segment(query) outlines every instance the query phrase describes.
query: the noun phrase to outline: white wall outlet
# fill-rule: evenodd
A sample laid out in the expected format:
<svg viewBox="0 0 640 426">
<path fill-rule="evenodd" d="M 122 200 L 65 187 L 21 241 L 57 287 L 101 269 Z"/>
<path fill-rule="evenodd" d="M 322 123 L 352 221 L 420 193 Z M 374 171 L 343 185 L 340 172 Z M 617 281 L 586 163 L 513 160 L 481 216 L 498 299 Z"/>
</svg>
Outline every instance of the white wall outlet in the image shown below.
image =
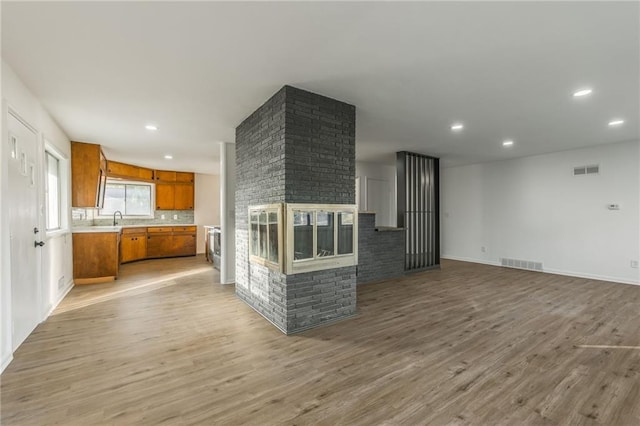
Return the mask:
<svg viewBox="0 0 640 426">
<path fill-rule="evenodd" d="M 631 260 L 630 263 L 630 267 L 633 268 L 637 268 L 639 267 L 638 262 L 637 260 Z"/>
<path fill-rule="evenodd" d="M 481 250 L 483 253 L 486 252 L 486 248 L 487 247 L 483 246 L 482 245 Z"/>
<path fill-rule="evenodd" d="M 166 216 L 163 214 L 161 216 L 162 221 L 163 220 L 164 220 Z"/>
<path fill-rule="evenodd" d="M 178 215 L 176 214 L 174 214 L 173 217 L 174 220 L 177 220 L 178 219 Z"/>
</svg>

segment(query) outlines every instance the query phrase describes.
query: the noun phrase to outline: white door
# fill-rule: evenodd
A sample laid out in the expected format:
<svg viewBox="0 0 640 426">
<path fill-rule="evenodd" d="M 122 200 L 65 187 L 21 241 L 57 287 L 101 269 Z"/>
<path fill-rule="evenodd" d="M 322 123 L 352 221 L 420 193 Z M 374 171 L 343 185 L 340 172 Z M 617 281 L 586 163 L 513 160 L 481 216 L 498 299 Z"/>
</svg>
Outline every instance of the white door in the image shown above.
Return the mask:
<svg viewBox="0 0 640 426">
<path fill-rule="evenodd" d="M 376 213 L 376 226 L 394 226 L 391 223 L 391 210 L 392 206 L 391 191 L 389 181 L 380 179 L 376 179 L 366 178 L 366 195 L 367 211 L 374 212 Z"/>
<path fill-rule="evenodd" d="M 12 339 L 14 351 L 34 329 L 40 321 L 40 285 L 39 272 L 41 249 L 34 244 L 44 238 L 44 232 L 37 231 L 39 226 L 38 220 L 37 171 L 37 135 L 9 112 L 8 117 L 9 164 L 8 171 L 9 194 L 8 211 L 9 209 L 12 318 Z"/>
</svg>

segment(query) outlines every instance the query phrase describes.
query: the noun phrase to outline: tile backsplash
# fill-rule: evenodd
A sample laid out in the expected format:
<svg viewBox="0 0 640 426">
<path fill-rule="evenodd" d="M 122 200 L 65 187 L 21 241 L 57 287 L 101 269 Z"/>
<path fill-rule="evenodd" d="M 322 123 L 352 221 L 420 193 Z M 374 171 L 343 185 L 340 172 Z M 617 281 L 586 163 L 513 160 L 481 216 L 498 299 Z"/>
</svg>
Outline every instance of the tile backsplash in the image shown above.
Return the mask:
<svg viewBox="0 0 640 426">
<path fill-rule="evenodd" d="M 120 225 L 142 225 L 165 224 L 194 224 L 194 210 L 156 210 L 154 213 L 154 218 L 142 219 L 128 218 L 120 219 L 118 215 L 117 222 Z M 91 226 L 106 226 L 114 224 L 112 218 L 97 217 L 97 209 L 72 208 L 72 227 Z M 177 215 L 177 219 L 173 219 L 174 215 Z M 162 217 L 164 214 L 164 220 Z"/>
</svg>

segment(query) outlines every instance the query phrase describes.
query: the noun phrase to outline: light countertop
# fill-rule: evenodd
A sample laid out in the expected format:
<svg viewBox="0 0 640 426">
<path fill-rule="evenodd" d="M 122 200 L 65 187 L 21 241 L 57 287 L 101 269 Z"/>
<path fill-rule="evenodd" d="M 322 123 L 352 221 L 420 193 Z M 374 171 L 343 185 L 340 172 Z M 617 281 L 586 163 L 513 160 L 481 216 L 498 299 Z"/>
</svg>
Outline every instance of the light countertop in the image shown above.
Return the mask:
<svg viewBox="0 0 640 426">
<path fill-rule="evenodd" d="M 72 233 L 94 233 L 103 232 L 107 233 L 112 232 L 120 233 L 123 228 L 137 228 L 160 227 L 166 227 L 197 226 L 194 224 L 185 224 L 172 223 L 168 224 L 141 224 L 127 225 L 105 226 L 87 226 L 73 227 L 71 230 Z"/>
</svg>

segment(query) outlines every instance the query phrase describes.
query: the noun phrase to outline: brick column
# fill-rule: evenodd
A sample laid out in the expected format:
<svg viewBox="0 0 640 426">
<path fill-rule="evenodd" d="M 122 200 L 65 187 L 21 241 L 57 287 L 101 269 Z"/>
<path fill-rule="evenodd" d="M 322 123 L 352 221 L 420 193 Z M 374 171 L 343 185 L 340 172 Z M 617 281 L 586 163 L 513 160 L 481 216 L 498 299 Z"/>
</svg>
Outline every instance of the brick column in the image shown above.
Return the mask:
<svg viewBox="0 0 640 426">
<path fill-rule="evenodd" d="M 288 275 L 249 262 L 248 245 L 248 207 L 252 205 L 281 203 L 355 204 L 355 106 L 289 86 L 285 86 L 239 125 L 236 134 L 236 294 L 285 333 L 292 333 L 353 315 L 356 307 L 356 266 L 292 275 Z"/>
</svg>

